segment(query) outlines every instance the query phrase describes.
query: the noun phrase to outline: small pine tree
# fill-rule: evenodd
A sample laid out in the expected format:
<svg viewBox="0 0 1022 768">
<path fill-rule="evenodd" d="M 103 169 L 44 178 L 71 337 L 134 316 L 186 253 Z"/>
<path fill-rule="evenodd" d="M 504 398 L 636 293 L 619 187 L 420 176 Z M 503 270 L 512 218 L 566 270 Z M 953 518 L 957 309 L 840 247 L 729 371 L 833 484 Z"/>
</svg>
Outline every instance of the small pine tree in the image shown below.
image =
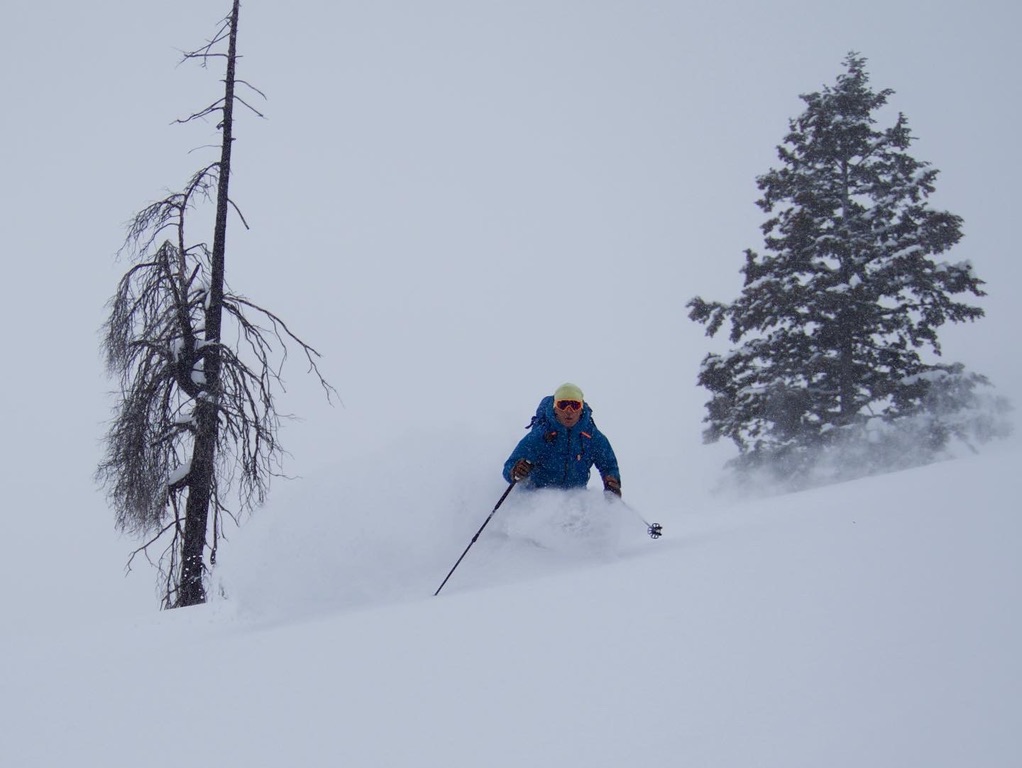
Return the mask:
<svg viewBox="0 0 1022 768">
<path fill-rule="evenodd" d="M 954 378 L 971 391 L 984 377 L 963 373 L 961 367 L 926 363 L 920 350 L 941 354 L 937 331 L 946 322 L 975 321 L 984 311 L 954 298 L 962 294 L 985 295 L 970 264 L 935 260 L 961 240 L 961 218 L 927 205 L 939 171 L 907 154 L 913 138 L 902 113 L 888 129 L 877 129 L 875 116 L 893 92 L 870 90 L 865 59 L 851 52 L 836 85 L 801 97 L 807 106 L 778 149 L 781 166 L 756 179 L 763 196 L 756 204 L 771 217 L 762 225 L 766 253 L 746 252 L 743 291 L 737 300 L 727 305 L 695 298 L 689 302 L 690 318 L 705 325 L 712 337 L 727 319 L 736 348 L 726 355 L 707 354 L 697 380 L 711 392 L 704 436 L 708 442 L 729 437 L 741 451 L 734 464 L 742 470 L 763 469 L 778 478 L 800 486 L 826 463 L 833 477 L 856 475 L 873 468 L 848 460 L 850 446 L 859 444 L 863 456 L 882 456 L 875 446 L 890 429 L 877 431 L 878 424 L 903 427 L 925 414 L 948 424 L 949 411 L 934 411 L 935 383 Z M 928 442 L 912 463 L 933 458 L 960 429 L 931 429 Z"/>
</svg>

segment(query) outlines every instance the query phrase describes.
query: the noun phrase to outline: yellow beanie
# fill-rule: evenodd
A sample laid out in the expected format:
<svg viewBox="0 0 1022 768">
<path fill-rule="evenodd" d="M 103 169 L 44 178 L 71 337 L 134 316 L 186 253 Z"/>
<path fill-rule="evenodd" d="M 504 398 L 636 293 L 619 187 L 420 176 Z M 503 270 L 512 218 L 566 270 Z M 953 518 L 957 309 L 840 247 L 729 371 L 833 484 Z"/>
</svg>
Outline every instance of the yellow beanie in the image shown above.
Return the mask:
<svg viewBox="0 0 1022 768">
<path fill-rule="evenodd" d="M 577 385 L 570 383 L 566 383 L 558 387 L 554 394 L 554 401 L 557 402 L 563 400 L 571 400 L 580 402 L 584 402 L 583 392 Z"/>
</svg>

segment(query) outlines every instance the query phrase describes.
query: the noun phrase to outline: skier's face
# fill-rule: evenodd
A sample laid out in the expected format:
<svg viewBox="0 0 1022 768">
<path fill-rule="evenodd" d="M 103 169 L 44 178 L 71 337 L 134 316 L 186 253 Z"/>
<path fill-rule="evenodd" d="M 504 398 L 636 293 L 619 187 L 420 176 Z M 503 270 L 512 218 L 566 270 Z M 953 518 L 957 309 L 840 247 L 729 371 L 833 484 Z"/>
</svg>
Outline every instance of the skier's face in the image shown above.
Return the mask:
<svg viewBox="0 0 1022 768">
<path fill-rule="evenodd" d="M 554 405 L 555 416 L 560 424 L 570 429 L 579 423 L 582 415 L 582 403 L 575 401 L 559 401 Z"/>
</svg>

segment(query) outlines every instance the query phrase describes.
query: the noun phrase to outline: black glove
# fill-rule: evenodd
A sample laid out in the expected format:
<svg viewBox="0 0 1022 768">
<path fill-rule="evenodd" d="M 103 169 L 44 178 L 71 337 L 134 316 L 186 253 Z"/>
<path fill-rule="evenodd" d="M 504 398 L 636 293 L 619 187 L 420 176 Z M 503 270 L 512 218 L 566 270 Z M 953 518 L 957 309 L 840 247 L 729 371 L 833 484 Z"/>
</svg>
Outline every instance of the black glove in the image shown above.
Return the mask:
<svg viewBox="0 0 1022 768">
<path fill-rule="evenodd" d="M 620 481 L 612 476 L 609 475 L 603 478 L 605 491 L 612 493 L 619 497 L 623 496 L 622 495 Z"/>
<path fill-rule="evenodd" d="M 531 471 L 533 467 L 532 463 L 523 458 L 518 460 L 512 468 L 511 473 L 512 479 L 516 482 L 523 480 Z"/>
</svg>

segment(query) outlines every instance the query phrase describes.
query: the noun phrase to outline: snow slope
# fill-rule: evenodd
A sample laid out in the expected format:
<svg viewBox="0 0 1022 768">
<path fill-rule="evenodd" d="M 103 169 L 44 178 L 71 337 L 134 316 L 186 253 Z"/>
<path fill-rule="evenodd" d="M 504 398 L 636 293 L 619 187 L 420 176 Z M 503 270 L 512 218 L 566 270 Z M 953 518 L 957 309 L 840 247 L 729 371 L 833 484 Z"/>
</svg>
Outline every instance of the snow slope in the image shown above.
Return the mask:
<svg viewBox="0 0 1022 768">
<path fill-rule="evenodd" d="M 226 9 L 205 1 L 174 7 L 117 0 L 105 3 L 7 3 L 0 35 L 8 119 L 0 127 L 8 185 L 1 187 L 8 292 L 0 310 L 6 340 L 0 475 L 5 507 L 0 578 L 0 766 L 244 765 L 473 766 L 1020 766 L 1017 451 L 727 508 L 706 493 L 732 447 L 700 444 L 706 392 L 695 387 L 699 360 L 712 348 L 683 305 L 694 294 L 725 301 L 739 290 L 743 250 L 763 242 L 755 177 L 769 169 L 802 94 L 832 83 L 848 50 L 869 56 L 875 87 L 896 89 L 890 108 L 910 117 L 917 155 L 942 171 L 934 204 L 965 218 L 967 237 L 949 258 L 973 261 L 989 292 L 983 325 L 945 329 L 943 354 L 990 376 L 1000 392 L 1022 403 L 1022 358 L 1016 350 L 1022 261 L 1013 255 L 1017 203 L 1019 99 L 1018 2 L 946 3 L 924 14 L 917 3 L 504 3 L 246 3 L 241 28 L 244 78 L 270 97 L 238 125 L 234 194 L 252 230 L 232 225 L 230 282 L 315 345 L 346 406 L 332 409 L 300 364 L 290 368 L 282 409 L 302 417 L 281 434 L 301 482 L 275 484 L 269 503 L 221 548 L 216 580 L 228 598 L 198 609 L 154 615 L 153 574 L 142 561 L 123 579 L 123 562 L 139 541 L 113 535 L 113 514 L 92 481 L 109 407 L 95 336 L 125 264 L 112 258 L 132 212 L 187 179 L 220 141 L 215 121 L 170 125 L 216 99 L 218 73 L 175 64 L 214 32 Z M 540 397 L 567 379 L 581 384 L 621 459 L 627 500 L 667 529 L 659 543 L 595 498 L 508 500 L 439 599 L 429 597 L 503 490 L 497 472 Z"/>
<path fill-rule="evenodd" d="M 1022 634 L 1018 452 L 1011 451 L 716 509 L 662 511 L 666 535 L 653 543 L 636 517 L 593 494 L 518 500 L 514 491 L 439 597 L 430 596 L 489 509 L 467 511 L 391 538 L 371 526 L 354 547 L 328 528 L 286 538 L 283 526 L 254 521 L 251 536 L 231 543 L 237 554 L 221 576 L 228 600 L 133 621 L 66 625 L 56 632 L 6 631 L 0 637 L 0 748 L 5 766 L 351 765 L 364 766 L 700 766 L 1010 768 L 1022 758 Z M 427 543 L 420 551 L 402 546 L 416 536 Z M 317 575 L 334 583 L 298 583 Z"/>
</svg>

